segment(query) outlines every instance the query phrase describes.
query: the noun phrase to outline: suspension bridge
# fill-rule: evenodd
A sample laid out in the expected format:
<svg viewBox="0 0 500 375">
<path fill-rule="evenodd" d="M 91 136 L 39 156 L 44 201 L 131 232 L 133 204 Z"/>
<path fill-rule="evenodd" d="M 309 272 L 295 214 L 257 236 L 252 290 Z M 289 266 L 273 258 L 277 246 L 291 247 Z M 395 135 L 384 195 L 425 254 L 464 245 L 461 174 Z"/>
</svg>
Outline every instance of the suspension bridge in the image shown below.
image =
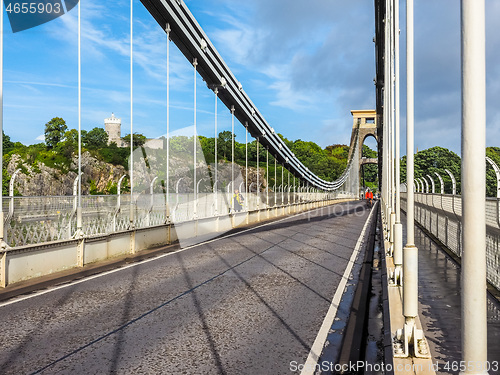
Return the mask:
<svg viewBox="0 0 500 375">
<path fill-rule="evenodd" d="M 400 182 L 399 0 L 374 1 L 376 73 L 374 110 L 352 110 L 353 124 L 347 166 L 336 181 L 327 181 L 314 174 L 293 153 L 262 115 L 183 0 L 140 0 L 167 37 L 167 115 L 169 106 L 169 51 L 172 43 L 193 66 L 193 153 L 180 155 L 183 164 L 172 165 L 168 114 L 165 150 L 130 146 L 129 172 L 119 180 L 116 196 L 82 196 L 81 131 L 79 126 L 78 171 L 71 196 L 20 197 L 13 195 L 18 169 L 10 177 L 9 197 L 2 197 L 0 236 L 0 298 L 1 326 L 0 373 L 45 373 L 284 374 L 288 373 L 317 374 L 431 374 L 435 373 L 500 374 L 500 168 L 485 155 L 484 0 L 462 0 L 462 78 L 463 136 L 461 194 L 457 194 L 456 177 L 448 169 L 415 179 L 413 147 L 413 0 L 406 0 L 407 160 L 406 183 Z M 201 78 L 214 96 L 215 132 L 217 136 L 217 106 L 220 101 L 231 114 L 231 163 L 218 163 L 215 141 L 215 164 L 205 162 L 197 136 L 197 81 Z M 366 164 L 378 164 L 381 197 L 372 207 L 366 204 L 360 184 L 361 167 Z M 235 163 L 234 127 L 236 119 L 245 129 L 245 167 Z M 495 169 L 499 194 L 494 198 L 484 198 L 486 162 Z M 248 135 L 257 141 L 256 181 L 249 180 Z M 362 144 L 369 135 L 377 140 L 378 158 L 362 158 Z M 130 62 L 131 136 L 133 132 L 133 31 L 131 27 Z M 274 186 L 269 186 L 269 155 L 274 163 Z M 185 168 L 187 176 L 173 178 L 173 168 Z M 452 191 L 445 191 L 444 174 L 453 181 Z M 266 160 L 259 160 L 259 146 L 265 150 Z M 79 87 L 81 91 L 81 61 L 79 52 Z M 131 1 L 131 21 L 135 5 Z"/>
</svg>

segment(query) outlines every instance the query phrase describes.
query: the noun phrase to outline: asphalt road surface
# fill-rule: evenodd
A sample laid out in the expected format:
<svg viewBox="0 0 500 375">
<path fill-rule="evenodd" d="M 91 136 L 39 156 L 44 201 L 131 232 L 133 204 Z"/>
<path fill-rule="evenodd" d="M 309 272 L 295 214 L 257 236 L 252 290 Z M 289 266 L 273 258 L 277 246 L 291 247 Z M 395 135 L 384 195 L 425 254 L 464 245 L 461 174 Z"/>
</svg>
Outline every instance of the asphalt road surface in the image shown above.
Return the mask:
<svg viewBox="0 0 500 375">
<path fill-rule="evenodd" d="M 291 374 L 290 362 L 304 363 L 319 330 L 369 213 L 364 204 L 350 202 L 327 207 L 321 211 L 296 216 L 143 262 L 129 265 L 120 269 L 16 299 L 0 305 L 0 374 L 223 374 Z"/>
</svg>

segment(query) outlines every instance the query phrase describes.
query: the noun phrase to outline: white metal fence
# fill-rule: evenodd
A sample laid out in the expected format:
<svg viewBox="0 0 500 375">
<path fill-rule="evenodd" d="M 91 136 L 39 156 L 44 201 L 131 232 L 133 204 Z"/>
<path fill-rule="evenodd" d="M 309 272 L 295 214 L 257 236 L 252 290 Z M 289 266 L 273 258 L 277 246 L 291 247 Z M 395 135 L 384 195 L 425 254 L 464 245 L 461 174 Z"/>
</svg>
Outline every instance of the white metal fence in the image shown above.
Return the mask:
<svg viewBox="0 0 500 375">
<path fill-rule="evenodd" d="M 166 195 L 160 193 L 135 195 L 132 204 L 128 195 L 82 196 L 82 227 L 85 238 L 112 233 L 132 228 L 142 228 L 170 223 L 178 223 L 191 220 L 230 214 L 233 210 L 232 201 L 234 194 L 220 191 L 216 193 L 198 193 L 195 201 L 193 193 L 182 193 Z M 77 196 L 42 196 L 40 197 L 3 197 L 3 206 L 5 214 L 5 242 L 12 247 L 71 239 L 76 233 L 76 220 Z M 353 195 L 341 191 L 329 192 L 319 192 L 309 188 L 292 188 L 286 187 L 277 192 L 243 193 L 243 211 L 251 211 L 283 207 L 293 204 L 339 198 Z"/>
<path fill-rule="evenodd" d="M 461 257 L 462 253 L 462 244 L 461 219 L 462 215 L 461 196 L 457 195 L 437 194 L 429 194 L 415 193 L 415 220 L 444 244 L 449 249 L 458 256 Z M 494 198 L 486 198 L 486 236 L 487 278 L 490 283 L 500 290 L 500 199 Z M 406 211 L 406 193 L 401 193 L 401 208 Z"/>
</svg>

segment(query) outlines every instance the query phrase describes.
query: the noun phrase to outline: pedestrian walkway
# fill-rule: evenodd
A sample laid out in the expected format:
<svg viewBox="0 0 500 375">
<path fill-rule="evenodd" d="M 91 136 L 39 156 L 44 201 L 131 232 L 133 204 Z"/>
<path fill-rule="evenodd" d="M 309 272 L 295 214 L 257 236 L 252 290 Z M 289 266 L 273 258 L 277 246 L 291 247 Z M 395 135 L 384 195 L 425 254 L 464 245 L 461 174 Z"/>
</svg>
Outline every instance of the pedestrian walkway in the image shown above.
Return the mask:
<svg viewBox="0 0 500 375">
<path fill-rule="evenodd" d="M 419 250 L 419 310 L 420 320 L 432 354 L 433 363 L 439 362 L 437 374 L 458 374 L 461 360 L 461 325 L 460 266 L 436 243 L 420 229 L 415 227 L 415 244 Z M 500 374 L 500 303 L 490 295 L 488 295 L 488 359 L 491 367 L 489 374 Z M 403 243 L 406 243 L 406 226 L 403 224 Z M 402 214 L 402 223 L 406 223 L 406 217 Z"/>
</svg>

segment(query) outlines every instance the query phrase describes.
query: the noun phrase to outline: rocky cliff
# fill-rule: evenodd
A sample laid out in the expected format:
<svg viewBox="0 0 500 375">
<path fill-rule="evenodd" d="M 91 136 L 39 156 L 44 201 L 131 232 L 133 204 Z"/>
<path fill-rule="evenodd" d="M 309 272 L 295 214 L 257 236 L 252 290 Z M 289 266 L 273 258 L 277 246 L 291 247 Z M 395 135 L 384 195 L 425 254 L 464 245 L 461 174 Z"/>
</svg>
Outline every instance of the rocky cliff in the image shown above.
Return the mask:
<svg viewBox="0 0 500 375">
<path fill-rule="evenodd" d="M 73 192 L 73 186 L 77 176 L 78 164 L 77 158 L 73 157 L 69 172 L 63 173 L 61 170 L 49 167 L 42 163 L 38 163 L 35 165 L 30 165 L 21 159 L 19 155 L 13 154 L 7 166 L 7 171 L 10 176 L 18 169 L 20 169 L 15 180 L 15 188 L 22 196 L 65 195 L 71 195 Z M 86 152 L 82 154 L 82 194 L 89 194 L 91 186 L 98 191 L 104 191 L 109 190 L 110 186 L 116 185 L 120 177 L 128 173 L 122 166 L 117 166 L 100 161 L 94 158 L 90 153 Z"/>
<path fill-rule="evenodd" d="M 77 176 L 78 160 L 74 155 L 68 172 L 64 172 L 59 169 L 49 167 L 41 162 L 31 165 L 22 159 L 20 155 L 13 154 L 7 166 L 7 171 L 10 176 L 18 169 L 20 169 L 15 178 L 15 189 L 21 196 L 48 196 L 69 195 L 73 194 L 73 187 Z M 128 171 L 122 166 L 118 166 L 101 161 L 92 156 L 89 152 L 83 152 L 82 157 L 82 194 L 100 193 L 109 194 L 115 193 L 118 180 L 124 175 L 128 176 Z M 193 190 L 193 175 L 190 163 L 180 158 L 172 157 L 170 161 L 170 191 L 174 192 L 177 186 L 180 192 L 188 192 Z M 157 167 L 145 166 L 144 160 L 136 157 L 134 165 L 134 189 L 145 190 L 154 176 L 158 176 L 159 180 L 166 179 L 166 170 L 165 166 Z M 243 186 L 247 175 L 245 168 L 238 165 L 231 169 L 231 164 L 223 161 L 218 164 L 218 182 L 219 189 L 226 189 L 233 173 L 235 178 L 234 189 Z M 197 164 L 197 181 L 201 181 L 199 185 L 200 192 L 211 190 L 215 175 L 214 165 L 208 166 L 203 162 Z M 248 167 L 248 185 L 252 191 L 256 191 L 257 181 L 257 168 Z M 259 173 L 259 182 L 263 190 L 268 186 L 265 178 L 265 168 L 260 168 Z M 161 191 L 161 188 L 157 182 L 155 190 Z M 127 190 L 127 186 L 122 186 L 123 190 Z"/>
</svg>

